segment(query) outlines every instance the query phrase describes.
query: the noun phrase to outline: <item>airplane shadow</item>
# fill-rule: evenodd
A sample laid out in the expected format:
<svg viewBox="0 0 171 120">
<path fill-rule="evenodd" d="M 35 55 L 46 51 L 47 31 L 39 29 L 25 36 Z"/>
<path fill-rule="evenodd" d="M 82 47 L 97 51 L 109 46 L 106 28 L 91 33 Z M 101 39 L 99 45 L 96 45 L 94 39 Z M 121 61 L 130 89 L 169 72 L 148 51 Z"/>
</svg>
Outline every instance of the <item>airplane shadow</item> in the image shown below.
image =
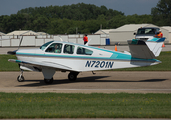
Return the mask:
<svg viewBox="0 0 171 120">
<path fill-rule="evenodd" d="M 44 83 L 44 80 L 26 80 L 23 82 L 37 82 L 35 83 L 26 84 L 22 85 L 18 85 L 17 87 L 32 87 L 43 86 L 52 85 L 65 84 L 69 84 L 81 82 L 160 82 L 168 80 L 166 79 L 149 79 L 136 81 L 130 80 L 100 80 L 98 79 L 104 78 L 111 77 L 109 76 L 93 76 L 89 77 L 77 78 L 77 80 L 75 81 L 69 81 L 68 79 L 58 80 L 54 80 L 52 84 L 48 84 Z"/>
</svg>

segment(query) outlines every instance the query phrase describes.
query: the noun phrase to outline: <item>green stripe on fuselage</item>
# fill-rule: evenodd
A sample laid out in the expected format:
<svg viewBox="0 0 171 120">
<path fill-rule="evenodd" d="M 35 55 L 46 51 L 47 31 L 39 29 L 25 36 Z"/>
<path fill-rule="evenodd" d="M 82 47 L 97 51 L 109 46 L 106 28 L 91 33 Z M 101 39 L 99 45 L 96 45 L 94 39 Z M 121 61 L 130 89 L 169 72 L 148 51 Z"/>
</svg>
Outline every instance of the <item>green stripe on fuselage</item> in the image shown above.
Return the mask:
<svg viewBox="0 0 171 120">
<path fill-rule="evenodd" d="M 87 59 L 85 60 L 89 59 L 93 59 L 104 60 L 112 60 L 127 61 L 139 61 L 154 62 L 161 62 L 155 59 L 146 59 L 132 58 L 131 55 L 129 55 L 121 53 L 113 52 L 112 56 L 110 57 L 100 57 L 86 56 L 82 56 L 66 55 L 57 55 L 43 54 L 23 53 L 17 53 L 16 55 L 22 56 L 26 56 L 39 57 L 50 57 L 54 58 L 53 57 L 62 58 L 71 59 L 69 58 L 73 59 L 71 58 L 76 59 Z M 17 60 L 19 61 L 15 61 L 19 63 L 20 62 L 22 61 Z"/>
</svg>

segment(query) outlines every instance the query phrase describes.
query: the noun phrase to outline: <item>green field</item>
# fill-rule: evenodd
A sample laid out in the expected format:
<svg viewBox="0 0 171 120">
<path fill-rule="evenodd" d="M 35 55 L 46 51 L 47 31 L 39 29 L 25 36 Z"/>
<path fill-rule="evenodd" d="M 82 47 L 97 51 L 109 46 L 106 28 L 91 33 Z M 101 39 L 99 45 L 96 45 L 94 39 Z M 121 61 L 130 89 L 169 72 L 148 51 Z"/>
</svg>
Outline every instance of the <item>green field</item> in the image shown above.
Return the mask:
<svg viewBox="0 0 171 120">
<path fill-rule="evenodd" d="M 20 70 L 18 64 L 10 62 L 8 62 L 8 59 L 16 59 L 16 56 L 12 55 L 0 55 L 0 71 L 19 71 Z"/>
<path fill-rule="evenodd" d="M 145 67 L 133 68 L 121 69 L 117 69 L 113 71 L 171 71 L 171 51 L 167 51 L 169 52 L 161 52 L 160 56 L 156 58 L 161 61 L 162 61 L 162 63 L 157 65 Z M 8 59 L 16 59 L 16 57 L 12 55 L 0 55 L 0 71 L 19 71 L 19 69 L 18 64 L 14 63 L 8 62 Z"/>
<path fill-rule="evenodd" d="M 106 94 L 99 93 L 85 94 L 81 94 L 55 93 L 0 93 L 0 118 L 57 118 L 171 118 L 171 94 L 130 94 L 126 93 Z"/>
</svg>

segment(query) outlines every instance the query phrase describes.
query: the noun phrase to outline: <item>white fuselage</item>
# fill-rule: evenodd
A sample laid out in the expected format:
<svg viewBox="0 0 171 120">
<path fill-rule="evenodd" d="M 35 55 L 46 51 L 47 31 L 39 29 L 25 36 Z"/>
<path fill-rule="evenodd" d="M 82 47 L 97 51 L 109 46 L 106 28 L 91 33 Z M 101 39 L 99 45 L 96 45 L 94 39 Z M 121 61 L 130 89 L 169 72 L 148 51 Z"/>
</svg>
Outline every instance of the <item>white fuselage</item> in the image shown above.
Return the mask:
<svg viewBox="0 0 171 120">
<path fill-rule="evenodd" d="M 72 50 L 73 50 L 72 54 L 65 53 L 64 51 L 64 47 L 69 44 L 67 43 L 61 43 L 63 44 L 60 53 L 47 52 L 47 50 L 51 44 L 42 50 L 42 49 L 18 50 L 16 54 L 18 60 L 28 62 L 26 61 L 33 62 L 33 66 L 37 67 L 41 69 L 43 65 L 48 67 L 52 69 L 63 71 L 78 71 L 76 72 L 89 71 L 104 70 L 111 69 L 125 68 L 136 67 L 153 65 L 159 63 L 158 61 L 154 60 L 148 60 L 138 59 L 132 58 L 130 54 L 113 51 L 98 48 L 89 46 L 86 46 L 75 44 L 73 42 L 72 46 L 74 46 Z M 85 49 L 89 52 L 92 54 L 79 54 L 78 51 L 79 48 Z M 23 65 L 26 67 L 31 68 L 31 70 L 33 70 L 30 65 Z M 34 65 L 34 63 L 38 64 L 39 65 Z"/>
</svg>

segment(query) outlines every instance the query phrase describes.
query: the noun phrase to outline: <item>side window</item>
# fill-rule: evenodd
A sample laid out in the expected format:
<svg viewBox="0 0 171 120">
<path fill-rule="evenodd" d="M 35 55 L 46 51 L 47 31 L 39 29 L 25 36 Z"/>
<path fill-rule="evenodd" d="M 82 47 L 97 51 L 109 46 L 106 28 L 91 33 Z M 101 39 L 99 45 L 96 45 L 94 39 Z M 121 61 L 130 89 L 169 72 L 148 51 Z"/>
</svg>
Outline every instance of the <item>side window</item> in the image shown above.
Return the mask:
<svg viewBox="0 0 171 120">
<path fill-rule="evenodd" d="M 92 55 L 93 53 L 94 52 L 90 50 L 85 48 L 79 47 L 77 49 L 77 54 L 80 55 Z"/>
<path fill-rule="evenodd" d="M 70 45 L 66 44 L 64 47 L 63 53 L 68 54 L 73 54 L 74 52 L 75 45 L 74 47 L 74 45 Z"/>
<path fill-rule="evenodd" d="M 45 52 L 56 53 L 61 53 L 62 45 L 61 43 L 54 43 L 48 47 Z"/>
</svg>

